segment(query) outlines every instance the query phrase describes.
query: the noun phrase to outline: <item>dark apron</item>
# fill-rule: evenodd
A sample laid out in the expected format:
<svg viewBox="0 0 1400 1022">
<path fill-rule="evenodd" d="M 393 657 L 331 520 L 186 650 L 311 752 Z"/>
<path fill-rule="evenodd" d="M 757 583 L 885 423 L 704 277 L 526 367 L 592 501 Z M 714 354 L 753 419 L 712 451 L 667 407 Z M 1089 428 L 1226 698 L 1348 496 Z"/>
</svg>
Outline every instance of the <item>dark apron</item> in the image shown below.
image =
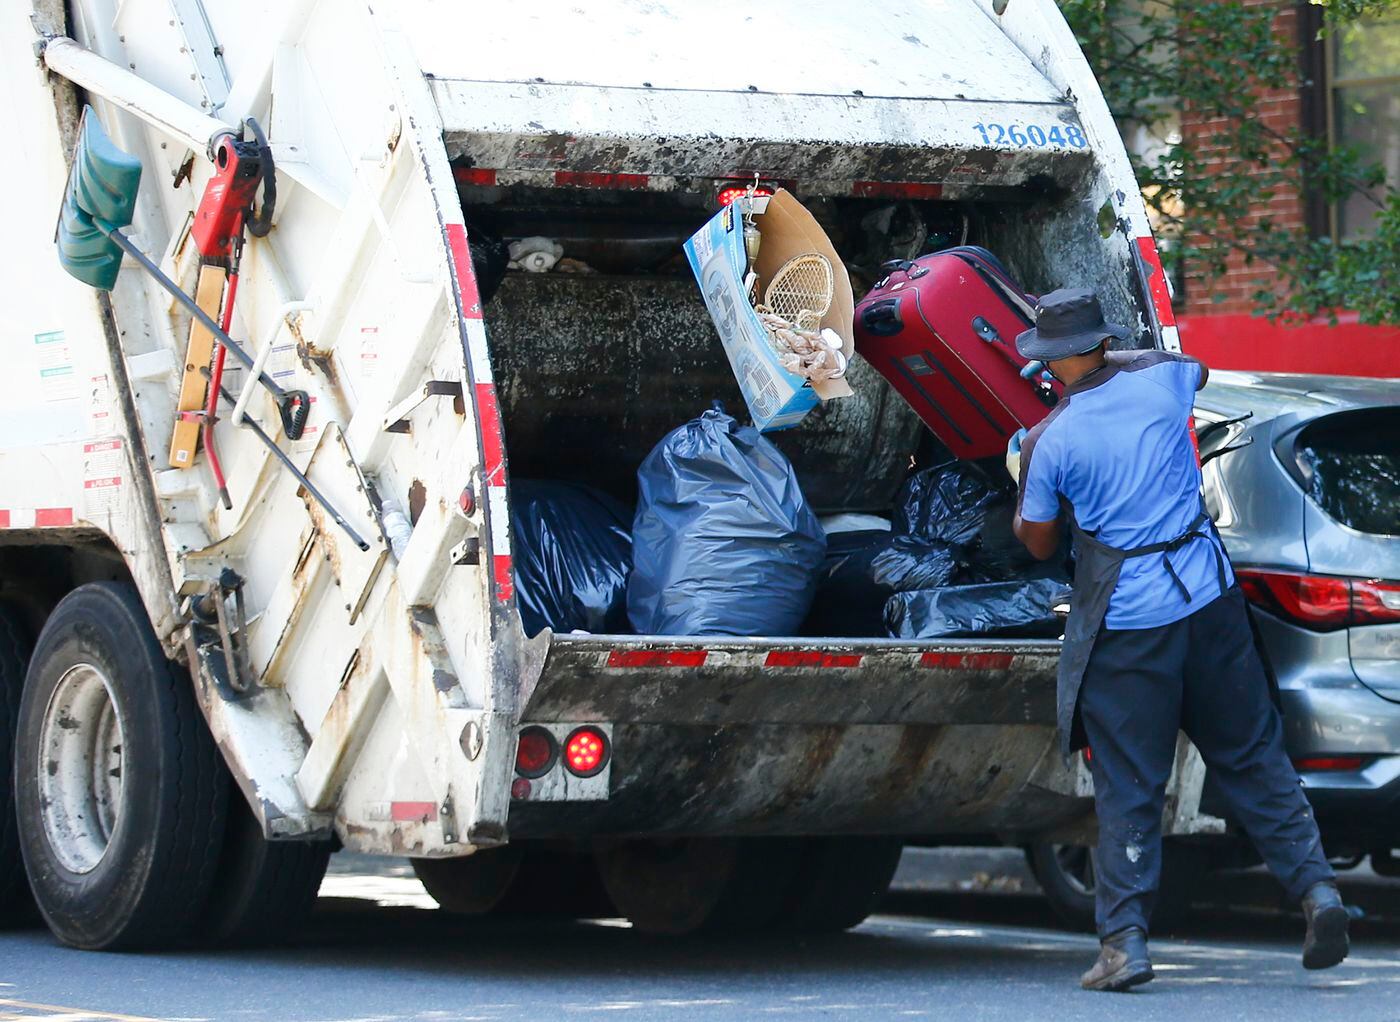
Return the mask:
<svg viewBox="0 0 1400 1022">
<path fill-rule="evenodd" d="M 1225 594 L 1228 587 L 1223 548 L 1214 524 L 1203 507 L 1198 516 L 1184 533 L 1174 539 L 1126 550 L 1109 546 L 1081 528 L 1071 515 L 1070 522 L 1074 544 L 1075 568 L 1071 606 L 1058 667 L 1057 720 L 1061 753 L 1067 762 L 1072 751 L 1086 744 L 1075 728 L 1079 690 L 1097 637 L 1102 627 L 1123 564 L 1127 559 L 1160 554 L 1165 569 L 1189 604 L 1191 596 L 1171 565 L 1169 554 L 1196 540 L 1203 539 L 1211 543 L 1216 559 L 1221 596 Z"/>
</svg>

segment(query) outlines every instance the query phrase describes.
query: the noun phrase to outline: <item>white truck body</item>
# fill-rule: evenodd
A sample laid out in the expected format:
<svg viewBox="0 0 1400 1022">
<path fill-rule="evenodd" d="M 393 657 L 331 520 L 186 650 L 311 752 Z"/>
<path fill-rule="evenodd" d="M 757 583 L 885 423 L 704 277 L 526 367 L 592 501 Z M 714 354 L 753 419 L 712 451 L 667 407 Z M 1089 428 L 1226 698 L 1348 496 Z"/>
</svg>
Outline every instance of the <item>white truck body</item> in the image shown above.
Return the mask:
<svg viewBox="0 0 1400 1022">
<path fill-rule="evenodd" d="M 129 574 L 169 655 L 188 662 L 208 725 L 269 838 L 338 838 L 363 853 L 458 856 L 516 838 L 600 834 L 1043 834 L 1086 819 L 1088 777 L 1053 754 L 1054 643 L 525 636 L 513 598 L 508 469 L 517 462 L 547 463 L 548 385 L 531 393 L 508 313 L 482 309 L 466 224 L 518 188 L 621 209 L 685 209 L 698 226 L 717 185 L 762 175 L 814 204 L 914 200 L 961 205 L 1034 291 L 1075 283 L 1098 287 L 1113 318 L 1136 326 L 1139 344 L 1177 347 L 1166 285 L 1125 153 L 1093 77 L 1052 0 L 933 1 L 871 14 L 845 1 L 686 4 L 675 0 L 541 0 L 524 8 L 433 0 L 71 0 L 37 0 L 29 34 L 11 4 L 1 31 L 5 121 L 19 154 L 7 177 L 12 208 L 0 249 L 0 572 L 10 593 L 42 589 L 32 567 L 61 550 L 72 579 Z M 189 317 L 129 261 L 109 299 L 66 277 L 53 254 L 53 225 L 75 136 L 79 89 L 115 142 L 145 165 L 132 239 L 188 291 L 199 268 L 189 223 L 212 169 L 209 141 L 254 116 L 267 129 L 279 177 L 276 228 L 246 245 L 232 333 L 315 403 L 304 437 L 287 442 L 263 391 L 247 407 L 370 544 L 362 552 L 227 413 L 216 430 L 234 507 L 222 508 L 202 454 L 191 469 L 166 463 Z M 555 771 L 512 799 L 517 732 L 527 722 L 564 737 L 577 724 L 599 725 L 612 739 L 612 765 L 592 779 Z M 248 694 L 232 692 L 218 635 L 191 618 L 190 600 L 217 589 L 226 568 L 243 580 Z M 811 446 L 844 444 L 846 472 L 882 445 L 881 422 L 852 404 L 814 425 Z M 1169 833 L 1213 826 L 1195 813 L 1198 764 L 1174 780 Z M 413 535 L 395 557 L 371 492 L 413 508 Z M 695 290 L 677 277 L 657 284 L 663 302 Z M 712 334 L 697 347 L 723 371 L 722 351 Z M 830 509 L 870 510 L 857 498 L 827 500 Z M 232 366 L 225 385 L 238 395 L 248 374 Z M 510 288 L 572 287 L 507 279 Z"/>
</svg>

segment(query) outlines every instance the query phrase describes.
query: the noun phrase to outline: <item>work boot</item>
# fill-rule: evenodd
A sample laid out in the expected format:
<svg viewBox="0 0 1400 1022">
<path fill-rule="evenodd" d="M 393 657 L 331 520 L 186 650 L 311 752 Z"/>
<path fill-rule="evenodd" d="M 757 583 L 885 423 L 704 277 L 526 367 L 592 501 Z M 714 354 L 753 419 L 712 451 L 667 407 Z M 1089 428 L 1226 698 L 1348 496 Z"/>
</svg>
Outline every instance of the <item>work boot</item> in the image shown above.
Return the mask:
<svg viewBox="0 0 1400 1022">
<path fill-rule="evenodd" d="M 1311 970 L 1330 968 L 1342 962 L 1349 952 L 1348 924 L 1349 916 L 1335 882 L 1321 882 L 1312 886 L 1303 897 L 1302 902 L 1307 928 L 1302 958 L 1304 967 Z"/>
<path fill-rule="evenodd" d="M 1154 975 L 1148 954 L 1146 933 L 1139 927 L 1130 927 L 1102 939 L 1099 956 L 1093 967 L 1081 976 L 1081 986 L 1087 990 L 1110 991 L 1123 991 L 1150 981 Z"/>
</svg>

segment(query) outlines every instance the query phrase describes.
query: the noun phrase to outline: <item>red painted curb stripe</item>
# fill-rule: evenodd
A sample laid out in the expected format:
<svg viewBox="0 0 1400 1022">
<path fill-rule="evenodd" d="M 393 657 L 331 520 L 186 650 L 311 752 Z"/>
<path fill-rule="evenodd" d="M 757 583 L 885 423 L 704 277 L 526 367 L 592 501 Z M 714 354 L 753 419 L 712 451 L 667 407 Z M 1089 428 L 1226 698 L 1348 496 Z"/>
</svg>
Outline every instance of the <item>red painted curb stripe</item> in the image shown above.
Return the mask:
<svg viewBox="0 0 1400 1022">
<path fill-rule="evenodd" d="M 423 822 L 436 820 L 438 816 L 438 809 L 435 802 L 396 801 L 391 803 L 390 810 L 391 819 L 395 822 Z"/>
<path fill-rule="evenodd" d="M 478 287 L 472 266 L 465 225 L 458 223 L 448 223 L 445 228 L 453 270 L 458 286 L 460 305 L 460 314 L 467 319 L 483 319 Z"/>
<path fill-rule="evenodd" d="M 928 652 L 921 655 L 920 666 L 926 668 L 981 670 L 996 670 L 1011 667 L 1014 655 L 1007 653 L 975 653 L 969 654 Z"/>
<path fill-rule="evenodd" d="M 1161 327 L 1165 327 L 1177 325 L 1172 307 L 1166 278 L 1154 239 L 1150 236 L 1143 236 L 1136 239 L 1138 251 L 1148 268 L 1148 278 L 1147 283 L 1152 303 Z"/>
<path fill-rule="evenodd" d="M 626 189 L 645 189 L 649 183 L 649 174 L 584 172 L 561 171 L 555 172 L 554 180 L 557 186 Z"/>
<path fill-rule="evenodd" d="M 765 667 L 782 668 L 850 668 L 859 667 L 863 658 L 863 654 L 835 654 L 819 651 L 772 651 L 766 656 Z"/>
<path fill-rule="evenodd" d="M 709 651 L 703 650 L 623 650 L 615 649 L 610 652 L 607 665 L 611 668 L 628 668 L 697 667 L 704 666 Z"/>
</svg>

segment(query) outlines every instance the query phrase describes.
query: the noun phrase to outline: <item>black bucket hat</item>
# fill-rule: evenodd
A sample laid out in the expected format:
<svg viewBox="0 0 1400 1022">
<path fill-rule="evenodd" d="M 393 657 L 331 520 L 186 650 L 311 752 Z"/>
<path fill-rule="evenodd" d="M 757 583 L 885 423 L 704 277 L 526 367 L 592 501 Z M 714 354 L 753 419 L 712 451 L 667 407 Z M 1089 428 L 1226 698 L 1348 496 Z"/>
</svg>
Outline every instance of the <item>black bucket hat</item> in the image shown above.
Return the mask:
<svg viewBox="0 0 1400 1022">
<path fill-rule="evenodd" d="M 1022 357 L 1044 361 L 1061 359 L 1090 351 L 1108 336 L 1127 340 L 1132 332 L 1121 325 L 1105 322 L 1099 301 L 1093 290 L 1082 288 L 1068 288 L 1055 291 L 1041 297 L 1036 308 L 1036 326 L 1016 336 L 1016 349 Z"/>
</svg>

